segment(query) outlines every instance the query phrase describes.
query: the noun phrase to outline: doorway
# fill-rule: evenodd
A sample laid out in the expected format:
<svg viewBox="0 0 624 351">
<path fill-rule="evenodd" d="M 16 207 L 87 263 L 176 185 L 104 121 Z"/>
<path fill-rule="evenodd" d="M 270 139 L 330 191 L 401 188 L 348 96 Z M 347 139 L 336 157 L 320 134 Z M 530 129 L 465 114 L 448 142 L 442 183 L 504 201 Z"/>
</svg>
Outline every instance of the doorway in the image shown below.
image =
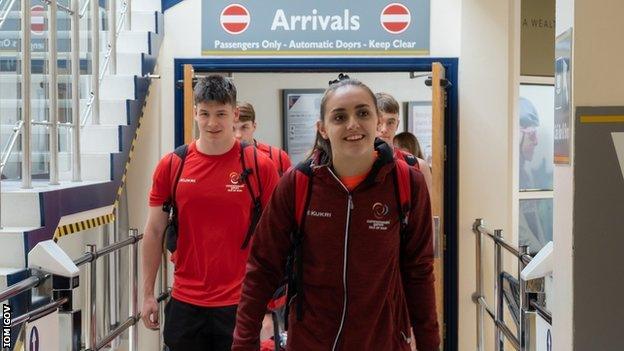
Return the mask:
<svg viewBox="0 0 624 351">
<path fill-rule="evenodd" d="M 432 167 L 434 178 L 433 197 L 439 201 L 432 201 L 435 220 L 434 224 L 439 230 L 437 244 L 439 257 L 435 259 L 436 284 L 439 316 L 444 350 L 457 350 L 458 288 L 457 212 L 458 193 L 458 60 L 454 58 L 269 58 L 263 59 L 245 58 L 207 59 L 174 59 L 175 79 L 175 146 L 180 145 L 192 138 L 192 124 L 185 123 L 185 99 L 188 105 L 188 86 L 196 74 L 224 73 L 236 76 L 249 78 L 253 73 L 274 75 L 282 73 L 306 75 L 313 73 L 322 73 L 335 77 L 337 73 L 353 72 L 353 78 L 357 78 L 367 83 L 365 79 L 359 78 L 356 74 L 368 75 L 374 72 L 385 73 L 388 77 L 392 74 L 400 73 L 415 79 L 422 78 L 422 82 L 431 86 L 431 112 L 434 125 L 432 135 Z M 280 107 L 282 102 L 276 97 L 273 102 Z M 279 118 L 279 125 L 284 125 L 280 116 L 274 116 L 270 118 Z M 402 116 L 404 125 L 408 114 Z M 275 146 L 283 147 L 284 140 Z M 318 88 L 326 88 L 327 81 Z M 405 125 L 402 130 L 410 130 L 409 126 Z M 402 109 L 410 109 L 407 104 Z M 185 97 L 185 84 L 187 93 Z M 261 79 L 267 79 L 266 75 Z"/>
</svg>

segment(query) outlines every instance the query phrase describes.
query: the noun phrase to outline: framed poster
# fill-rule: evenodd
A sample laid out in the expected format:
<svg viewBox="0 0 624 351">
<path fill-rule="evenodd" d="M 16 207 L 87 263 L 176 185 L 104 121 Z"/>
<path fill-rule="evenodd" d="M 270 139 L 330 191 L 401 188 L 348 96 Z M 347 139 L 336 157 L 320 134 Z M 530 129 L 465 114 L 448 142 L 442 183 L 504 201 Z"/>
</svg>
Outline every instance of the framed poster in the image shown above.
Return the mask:
<svg viewBox="0 0 624 351">
<path fill-rule="evenodd" d="M 431 101 L 412 101 L 404 103 L 405 108 L 404 109 L 406 116 L 406 131 L 407 131 L 415 135 L 417 139 L 423 154 L 423 160 L 424 158 L 431 167 L 432 160 L 432 105 Z"/>
<path fill-rule="evenodd" d="M 553 198 L 546 198 L 544 199 L 521 199 L 519 205 L 519 245 L 525 245 L 529 246 L 529 253 L 536 254 L 546 244 L 553 239 Z"/>
<path fill-rule="evenodd" d="M 554 108 L 555 112 L 554 123 L 554 162 L 557 164 L 570 164 L 570 132 L 572 117 L 571 98 L 572 100 L 571 89 L 572 88 L 571 75 L 572 27 L 556 38 L 555 51 L 555 104 Z"/>
<path fill-rule="evenodd" d="M 519 191 L 548 191 L 553 190 L 553 151 L 554 91 L 554 87 L 550 85 L 520 84 L 519 118 Z"/>
<path fill-rule="evenodd" d="M 289 155 L 294 166 L 305 159 L 313 148 L 317 129 L 316 124 L 320 116 L 320 104 L 324 89 L 284 89 L 282 92 L 282 112 L 284 149 Z"/>
</svg>

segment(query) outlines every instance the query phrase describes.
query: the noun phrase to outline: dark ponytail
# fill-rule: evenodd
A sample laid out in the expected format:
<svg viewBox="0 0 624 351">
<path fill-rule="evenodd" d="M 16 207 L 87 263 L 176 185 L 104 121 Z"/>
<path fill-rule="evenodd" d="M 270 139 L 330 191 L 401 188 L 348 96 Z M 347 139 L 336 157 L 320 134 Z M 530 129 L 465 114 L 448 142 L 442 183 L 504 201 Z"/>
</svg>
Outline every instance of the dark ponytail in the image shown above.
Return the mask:
<svg viewBox="0 0 624 351">
<path fill-rule="evenodd" d="M 328 98 L 339 88 L 349 86 L 354 86 L 364 89 L 370 96 L 373 102 L 375 110 L 379 116 L 379 111 L 375 95 L 368 86 L 358 80 L 349 78 L 349 76 L 341 73 L 338 77 L 338 79 L 330 81 L 330 85 L 325 91 L 320 103 L 320 121 L 323 122 L 325 117 L 325 109 Z M 312 159 L 316 165 L 325 166 L 331 166 L 332 162 L 332 153 L 330 141 L 323 138 L 317 128 L 315 140 L 313 149 L 307 159 Z"/>
</svg>

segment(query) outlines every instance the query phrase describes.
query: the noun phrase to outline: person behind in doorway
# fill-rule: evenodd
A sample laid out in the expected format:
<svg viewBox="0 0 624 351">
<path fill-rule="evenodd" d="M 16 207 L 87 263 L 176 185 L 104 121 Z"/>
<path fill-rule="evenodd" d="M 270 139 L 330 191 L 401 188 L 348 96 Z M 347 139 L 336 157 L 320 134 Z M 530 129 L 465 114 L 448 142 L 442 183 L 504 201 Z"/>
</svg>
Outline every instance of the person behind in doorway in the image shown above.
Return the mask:
<svg viewBox="0 0 624 351">
<path fill-rule="evenodd" d="M 393 145 L 393 140 L 397 131 L 400 122 L 399 111 L 399 104 L 394 97 L 389 94 L 381 92 L 375 94 L 380 112 L 380 124 L 379 124 L 377 136 L 391 146 Z M 422 172 L 425 178 L 428 189 L 431 191 L 432 177 L 431 171 L 426 161 L 400 149 L 401 148 L 394 147 L 394 156 L 398 159 L 404 160 Z M 416 157 L 416 161 L 412 159 Z"/>
<path fill-rule="evenodd" d="M 173 152 L 162 158 L 154 171 L 152 188 L 149 197 L 149 210 L 143 245 L 143 278 L 144 300 L 141 313 L 144 324 L 151 329 L 159 329 L 158 309 L 154 294 L 154 285 L 161 258 L 165 230 L 168 226 L 168 214 L 162 206 L 171 200 L 175 204 L 178 224 L 177 237 L 171 259 L 175 266 L 173 288 L 170 300 L 165 308 L 164 341 L 171 351 L 205 350 L 230 351 L 237 307 L 249 249 L 243 244 L 251 227 L 253 209 L 249 183 L 243 181 L 243 163 L 241 159 L 245 154 L 234 134 L 234 124 L 238 118 L 236 103 L 236 88 L 230 80 L 217 74 L 199 79 L 194 89 L 194 118 L 199 128 L 199 138 L 188 145 L 184 159 Z M 256 179 L 262 187 L 258 201 L 266 205 L 279 177 L 271 161 L 261 153 L 257 153 Z"/>
<path fill-rule="evenodd" d="M 402 132 L 395 135 L 393 139 L 393 143 L 394 147 L 411 154 L 415 156 L 420 159 L 425 159 L 419 142 L 415 135 L 409 132 Z"/>
<path fill-rule="evenodd" d="M 255 146 L 272 160 L 275 165 L 279 175 L 282 176 L 291 166 L 291 162 L 287 153 L 283 150 L 277 147 L 267 144 L 259 142 L 253 137 L 257 127 L 254 106 L 247 102 L 242 102 L 238 104 L 240 113 L 238 122 L 235 123 L 235 136 L 240 141 L 255 145 Z"/>
<path fill-rule="evenodd" d="M 358 81 L 343 76 L 343 80 L 333 81 L 322 97 L 315 146 L 310 157 L 282 177 L 257 227 L 249 258 L 239 306 L 232 351 L 258 350 L 260 328 L 267 304 L 290 266 L 294 270 L 296 279 L 289 279 L 288 350 L 410 350 L 410 329 L 414 333 L 419 351 L 439 350 L 439 337 L 434 289 L 431 206 L 423 174 L 410 167 L 396 164 L 391 146 L 376 138 L 379 115 L 375 96 L 367 86 Z M 405 171 L 411 209 L 403 222 L 396 191 L 399 167 Z M 306 185 L 307 199 L 297 198 L 298 187 Z M 298 182 L 304 173 L 308 184 Z M 295 230 L 297 234 L 295 242 L 290 239 Z M 294 265 L 284 264 L 293 258 Z"/>
</svg>

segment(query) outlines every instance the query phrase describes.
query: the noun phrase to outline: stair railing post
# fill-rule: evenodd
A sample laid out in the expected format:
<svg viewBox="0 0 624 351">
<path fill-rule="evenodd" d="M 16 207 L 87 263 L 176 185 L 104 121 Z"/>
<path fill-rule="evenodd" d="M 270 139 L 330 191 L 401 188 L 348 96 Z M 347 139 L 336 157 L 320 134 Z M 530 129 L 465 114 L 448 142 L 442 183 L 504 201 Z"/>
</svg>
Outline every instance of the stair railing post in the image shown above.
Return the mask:
<svg viewBox="0 0 624 351">
<path fill-rule="evenodd" d="M 31 9 L 30 0 L 21 0 L 21 48 L 22 52 L 21 71 L 22 69 L 21 91 L 22 111 L 21 115 L 23 123 L 21 146 L 22 152 L 21 156 L 22 160 L 21 168 L 22 172 L 22 188 L 27 189 L 32 188 L 32 175 L 31 152 L 31 131 L 32 127 L 31 114 L 31 87 L 30 85 L 31 75 Z"/>
<path fill-rule="evenodd" d="M 109 55 L 109 71 L 108 73 L 112 75 L 116 74 L 117 68 L 116 51 L 117 53 L 117 37 L 116 33 L 117 23 L 117 11 L 116 0 L 109 0 L 108 3 L 109 6 L 108 11 L 109 12 L 108 19 L 109 22 L 108 27 L 108 33 L 110 50 Z"/>
<path fill-rule="evenodd" d="M 72 181 L 77 182 L 81 181 L 80 143 L 80 130 L 81 126 L 80 113 L 80 93 L 79 89 L 80 81 L 80 60 L 79 31 L 80 11 L 79 0 L 71 0 L 71 55 L 72 95 L 72 153 L 71 157 L 72 161 Z"/>
<path fill-rule="evenodd" d="M 50 0 L 48 10 L 49 54 L 49 84 L 48 88 L 49 94 L 49 117 L 50 125 L 49 130 L 50 160 L 49 164 L 50 180 L 50 185 L 55 185 L 59 184 L 58 153 L 58 104 L 57 63 L 57 0 Z"/>
<path fill-rule="evenodd" d="M 87 350 L 94 350 L 97 343 L 97 327 L 96 306 L 97 300 L 97 279 L 97 254 L 96 245 L 86 245 L 87 250 L 92 256 L 90 260 L 86 272 L 86 281 L 87 281 L 85 294 L 87 299 L 87 303 L 86 330 L 87 334 L 85 340 L 85 346 Z"/>
<path fill-rule="evenodd" d="M 92 64 L 91 90 L 93 98 L 92 102 L 91 111 L 92 124 L 96 125 L 100 124 L 100 118 L 99 83 L 100 69 L 99 65 L 100 59 L 100 27 L 99 4 L 99 0 L 93 0 L 90 2 L 91 10 L 91 22 Z"/>
<path fill-rule="evenodd" d="M 519 299 L 519 316 L 518 339 L 520 346 L 520 351 L 524 351 L 527 350 L 529 341 L 529 332 L 527 320 L 528 315 L 527 312 L 529 308 L 529 295 L 527 292 L 527 284 L 521 277 L 521 272 L 526 266 L 523 260 L 523 256 L 528 254 L 530 248 L 524 244 L 519 247 L 520 258 L 518 264 Z"/>
<path fill-rule="evenodd" d="M 502 247 L 495 239 L 494 243 L 495 273 L 495 319 L 496 317 L 495 326 L 495 351 L 502 351 L 504 348 L 504 339 L 503 334 L 497 322 L 503 322 L 503 298 L 502 279 L 501 277 L 503 264 L 502 259 Z M 495 237 L 502 240 L 502 230 L 499 229 L 494 231 Z"/>
<path fill-rule="evenodd" d="M 126 31 L 130 31 L 131 29 L 131 0 L 126 0 L 126 11 L 124 23 L 124 28 Z"/>
<path fill-rule="evenodd" d="M 137 323 L 139 322 L 138 313 L 138 287 L 137 283 L 138 275 L 138 229 L 130 229 L 129 236 L 135 239 L 130 246 L 129 255 L 129 311 L 131 316 L 134 320 L 134 323 L 130 326 L 129 333 L 129 351 L 138 351 L 138 328 Z"/>
</svg>

